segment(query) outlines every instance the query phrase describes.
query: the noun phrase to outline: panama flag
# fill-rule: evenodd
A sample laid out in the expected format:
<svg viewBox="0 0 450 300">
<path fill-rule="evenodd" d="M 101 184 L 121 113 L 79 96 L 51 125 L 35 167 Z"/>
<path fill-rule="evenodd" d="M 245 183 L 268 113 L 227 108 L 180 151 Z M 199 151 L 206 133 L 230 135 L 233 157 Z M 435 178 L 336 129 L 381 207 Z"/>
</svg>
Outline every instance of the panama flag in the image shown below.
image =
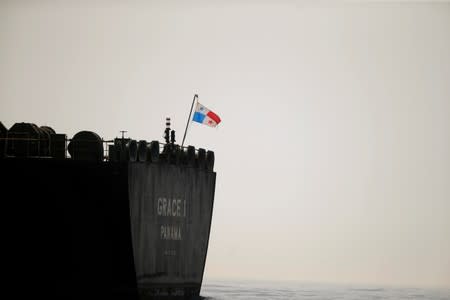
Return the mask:
<svg viewBox="0 0 450 300">
<path fill-rule="evenodd" d="M 210 126 L 211 127 L 216 127 L 221 121 L 220 117 L 209 109 L 198 102 L 197 101 L 195 112 L 193 117 L 193 121 Z"/>
</svg>

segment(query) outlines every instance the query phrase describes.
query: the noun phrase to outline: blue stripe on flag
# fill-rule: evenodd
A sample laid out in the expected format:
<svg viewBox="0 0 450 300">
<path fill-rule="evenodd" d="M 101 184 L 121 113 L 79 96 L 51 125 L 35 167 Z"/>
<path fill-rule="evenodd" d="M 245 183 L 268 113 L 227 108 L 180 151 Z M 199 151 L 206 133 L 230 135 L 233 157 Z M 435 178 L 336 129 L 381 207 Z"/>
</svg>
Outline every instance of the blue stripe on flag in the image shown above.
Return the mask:
<svg viewBox="0 0 450 300">
<path fill-rule="evenodd" d="M 197 112 L 195 112 L 193 117 L 193 121 L 201 123 L 203 123 L 203 121 L 205 117 L 205 115 L 201 113 Z"/>
</svg>

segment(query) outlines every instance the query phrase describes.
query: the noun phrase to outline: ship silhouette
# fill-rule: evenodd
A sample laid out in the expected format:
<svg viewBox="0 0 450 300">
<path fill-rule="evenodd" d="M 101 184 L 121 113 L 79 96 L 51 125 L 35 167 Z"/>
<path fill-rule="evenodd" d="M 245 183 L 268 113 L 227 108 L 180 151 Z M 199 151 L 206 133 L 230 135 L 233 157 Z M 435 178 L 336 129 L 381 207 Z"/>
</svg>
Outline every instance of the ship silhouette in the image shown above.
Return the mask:
<svg viewBox="0 0 450 300">
<path fill-rule="evenodd" d="M 19 278 L 20 285 L 37 287 L 32 293 L 37 297 L 63 299 L 186 299 L 199 296 L 202 283 L 210 233 L 215 189 L 214 152 L 175 144 L 175 132 L 170 130 L 170 121 L 166 128 L 165 143 L 120 137 L 106 141 L 92 131 L 80 131 L 70 139 L 46 126 L 39 127 L 31 123 L 17 123 L 8 129 L 0 123 L 0 181 L 4 191 L 10 191 L 3 201 L 3 211 L 9 227 L 5 236 L 7 257 L 14 263 L 4 271 L 12 278 Z"/>
</svg>

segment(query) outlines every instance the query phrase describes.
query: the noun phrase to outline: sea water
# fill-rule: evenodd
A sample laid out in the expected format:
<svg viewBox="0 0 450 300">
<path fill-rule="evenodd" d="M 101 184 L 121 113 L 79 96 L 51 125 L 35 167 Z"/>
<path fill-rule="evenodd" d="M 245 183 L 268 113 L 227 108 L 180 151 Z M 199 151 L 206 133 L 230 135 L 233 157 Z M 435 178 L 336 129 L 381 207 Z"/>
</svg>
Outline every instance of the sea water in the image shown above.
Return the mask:
<svg viewBox="0 0 450 300">
<path fill-rule="evenodd" d="M 206 280 L 202 286 L 201 295 L 203 299 L 214 300 L 242 300 L 265 299 L 269 300 L 286 299 L 305 299 L 312 300 L 316 299 L 325 300 L 367 300 L 371 299 L 386 300 L 411 300 L 416 299 L 439 300 L 450 300 L 450 289 L 440 288 L 408 288 L 352 285 L 341 285 L 306 283 L 283 282 L 245 281 Z"/>
</svg>

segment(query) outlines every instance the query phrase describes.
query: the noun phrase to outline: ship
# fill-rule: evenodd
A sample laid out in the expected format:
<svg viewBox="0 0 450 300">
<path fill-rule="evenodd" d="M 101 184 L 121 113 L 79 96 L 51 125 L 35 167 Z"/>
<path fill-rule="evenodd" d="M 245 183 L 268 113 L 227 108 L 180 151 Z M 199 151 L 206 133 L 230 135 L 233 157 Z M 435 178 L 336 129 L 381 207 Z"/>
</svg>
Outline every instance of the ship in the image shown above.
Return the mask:
<svg viewBox="0 0 450 300">
<path fill-rule="evenodd" d="M 80 131 L 70 138 L 48 126 L 38 126 L 33 123 L 16 123 L 8 129 L 0 122 L 0 181 L 4 197 L 2 201 L 4 219 L 8 224 L 3 239 L 3 250 L 11 265 L 2 269 L 21 286 L 17 293 L 27 292 L 27 288 L 33 286 L 33 295 L 45 298 L 68 299 L 187 299 L 199 297 L 202 284 L 212 220 L 216 175 L 214 168 L 214 152 L 192 146 L 182 147 L 175 143 L 175 131 L 170 129 L 170 119 L 166 119 L 165 142 L 132 139 L 123 135 L 106 141 L 93 131 Z"/>
</svg>

